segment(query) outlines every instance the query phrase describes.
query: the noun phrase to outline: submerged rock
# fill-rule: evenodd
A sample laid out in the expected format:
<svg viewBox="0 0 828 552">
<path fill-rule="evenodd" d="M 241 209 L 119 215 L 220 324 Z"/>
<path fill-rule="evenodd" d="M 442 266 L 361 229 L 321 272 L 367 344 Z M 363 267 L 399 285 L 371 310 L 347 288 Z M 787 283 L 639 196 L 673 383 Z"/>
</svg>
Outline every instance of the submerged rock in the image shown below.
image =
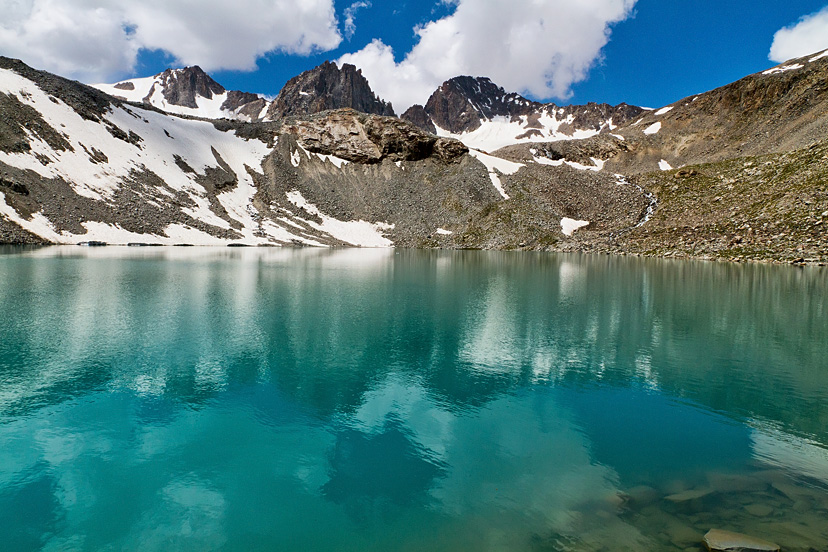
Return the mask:
<svg viewBox="0 0 828 552">
<path fill-rule="evenodd" d="M 712 489 L 693 489 L 669 495 L 664 499 L 676 503 L 684 503 L 701 499 L 713 493 Z"/>
<path fill-rule="evenodd" d="M 707 549 L 712 552 L 780 552 L 780 546 L 776 544 L 750 536 L 716 529 L 711 529 L 704 537 L 704 543 Z"/>
<path fill-rule="evenodd" d="M 745 510 L 752 515 L 758 517 L 766 517 L 771 515 L 775 511 L 772 507 L 766 504 L 752 504 L 745 506 Z"/>
<path fill-rule="evenodd" d="M 656 502 L 659 500 L 660 496 L 658 491 L 652 487 L 644 485 L 640 485 L 629 489 L 626 492 L 631 504 L 636 507 L 642 507 Z"/>
</svg>

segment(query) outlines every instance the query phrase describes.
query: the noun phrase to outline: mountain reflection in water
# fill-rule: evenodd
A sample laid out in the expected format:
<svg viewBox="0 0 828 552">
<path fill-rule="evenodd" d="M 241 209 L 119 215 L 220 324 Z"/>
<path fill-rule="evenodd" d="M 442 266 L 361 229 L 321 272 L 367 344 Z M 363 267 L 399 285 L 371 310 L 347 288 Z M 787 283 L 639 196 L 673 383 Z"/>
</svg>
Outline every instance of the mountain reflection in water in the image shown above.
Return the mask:
<svg viewBox="0 0 828 552">
<path fill-rule="evenodd" d="M 6 319 L 0 328 L 0 531 L 8 549 L 115 549 L 518 550 L 681 549 L 699 544 L 706 529 L 715 527 L 752 532 L 794 550 L 828 543 L 828 365 L 827 278 L 825 270 L 554 254 L 345 249 L 58 248 L 6 249 L 0 255 L 0 307 Z M 687 490 L 700 491 L 694 502 L 681 500 Z"/>
</svg>

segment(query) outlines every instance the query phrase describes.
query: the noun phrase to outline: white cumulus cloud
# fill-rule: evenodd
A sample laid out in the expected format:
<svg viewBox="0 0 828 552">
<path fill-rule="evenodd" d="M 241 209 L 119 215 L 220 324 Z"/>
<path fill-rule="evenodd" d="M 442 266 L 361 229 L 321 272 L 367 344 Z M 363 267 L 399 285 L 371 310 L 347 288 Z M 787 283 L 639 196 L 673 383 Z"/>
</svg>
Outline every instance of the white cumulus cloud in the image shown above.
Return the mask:
<svg viewBox="0 0 828 552">
<path fill-rule="evenodd" d="M 207 70 L 229 69 L 250 70 L 255 68 L 257 58 L 272 51 L 303 54 L 334 49 L 342 42 L 332 0 L 235 0 L 231 3 L 224 0 L 148 0 L 132 1 L 110 0 L 0 0 L 0 54 L 20 58 L 33 66 L 89 82 L 107 80 L 124 75 L 133 70 L 140 49 L 166 51 L 181 65 L 200 65 Z"/>
<path fill-rule="evenodd" d="M 609 39 L 611 25 L 629 17 L 636 0 L 443 0 L 456 7 L 452 14 L 415 29 L 419 41 L 401 62 L 396 63 L 393 50 L 377 39 L 360 51 L 342 56 L 339 63 L 351 63 L 360 68 L 379 96 L 392 102 L 399 113 L 415 103 L 424 103 L 437 86 L 449 78 L 460 75 L 487 76 L 508 90 L 528 93 L 539 98 L 565 98 L 571 95 L 571 86 L 585 78 Z"/>
<path fill-rule="evenodd" d="M 783 62 L 793 58 L 802 57 L 828 48 L 828 5 L 820 11 L 804 17 L 796 24 L 788 27 L 784 27 L 775 33 L 769 55 L 769 59 L 776 62 Z"/>
</svg>

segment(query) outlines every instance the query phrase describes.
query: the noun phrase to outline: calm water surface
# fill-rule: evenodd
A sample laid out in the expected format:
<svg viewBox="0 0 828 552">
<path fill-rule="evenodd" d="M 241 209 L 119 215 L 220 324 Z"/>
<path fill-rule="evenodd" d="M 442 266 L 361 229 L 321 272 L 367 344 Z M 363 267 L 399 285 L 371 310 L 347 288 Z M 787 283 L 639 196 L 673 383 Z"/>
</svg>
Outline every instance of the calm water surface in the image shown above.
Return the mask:
<svg viewBox="0 0 828 552">
<path fill-rule="evenodd" d="M 826 270 L 524 253 L 166 248 L 85 248 L 4 249 L 0 270 L 0 550 L 410 550 L 449 551 L 472 550 L 700 550 L 702 535 L 712 527 L 744 532 L 778 542 L 786 550 L 828 550 L 828 278 Z"/>
</svg>

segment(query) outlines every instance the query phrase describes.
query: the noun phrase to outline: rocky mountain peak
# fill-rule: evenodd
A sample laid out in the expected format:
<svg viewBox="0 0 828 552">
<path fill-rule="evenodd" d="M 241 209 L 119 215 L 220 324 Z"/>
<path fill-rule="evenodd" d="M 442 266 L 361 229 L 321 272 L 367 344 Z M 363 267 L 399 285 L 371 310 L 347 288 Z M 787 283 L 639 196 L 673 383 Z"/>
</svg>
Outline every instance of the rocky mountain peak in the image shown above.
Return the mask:
<svg viewBox="0 0 828 552">
<path fill-rule="evenodd" d="M 344 63 L 341 68 L 331 62 L 326 62 L 288 81 L 268 110 L 268 118 L 277 119 L 294 115 L 307 115 L 333 109 L 350 108 L 363 113 L 387 116 L 394 116 L 392 105 L 378 98 L 372 90 L 367 80 L 355 66 Z"/>
<path fill-rule="evenodd" d="M 214 94 L 219 95 L 225 93 L 225 89 L 198 66 L 193 66 L 180 69 L 168 69 L 158 76 L 165 100 L 170 104 L 192 108 L 198 108 L 196 98 L 200 96 L 211 100 Z"/>
<path fill-rule="evenodd" d="M 644 112 L 642 108 L 625 104 L 615 106 L 593 103 L 560 107 L 552 103 L 545 104 L 530 100 L 516 93 L 509 93 L 486 77 L 459 76 L 446 81 L 433 93 L 424 107 L 415 105 L 403 114 L 402 118 L 429 132 L 435 132 L 437 127 L 456 135 L 472 133 L 485 124 L 491 123 L 500 128 L 501 139 L 496 138 L 492 132 L 483 133 L 491 138 L 490 143 L 484 141 L 474 146 L 486 149 L 496 149 L 502 145 L 523 140 L 536 141 L 546 139 L 552 140 L 584 137 L 625 125 Z M 495 118 L 502 118 L 512 126 L 503 125 L 504 120 L 495 122 Z"/>
<path fill-rule="evenodd" d="M 515 116 L 526 115 L 538 109 L 542 105 L 526 99 L 515 93 L 509 93 L 485 77 L 459 76 L 444 82 L 430 97 L 424 108 L 435 125 L 454 133 L 470 132 L 480 127 L 482 120 L 491 119 L 496 116 Z"/>
</svg>

